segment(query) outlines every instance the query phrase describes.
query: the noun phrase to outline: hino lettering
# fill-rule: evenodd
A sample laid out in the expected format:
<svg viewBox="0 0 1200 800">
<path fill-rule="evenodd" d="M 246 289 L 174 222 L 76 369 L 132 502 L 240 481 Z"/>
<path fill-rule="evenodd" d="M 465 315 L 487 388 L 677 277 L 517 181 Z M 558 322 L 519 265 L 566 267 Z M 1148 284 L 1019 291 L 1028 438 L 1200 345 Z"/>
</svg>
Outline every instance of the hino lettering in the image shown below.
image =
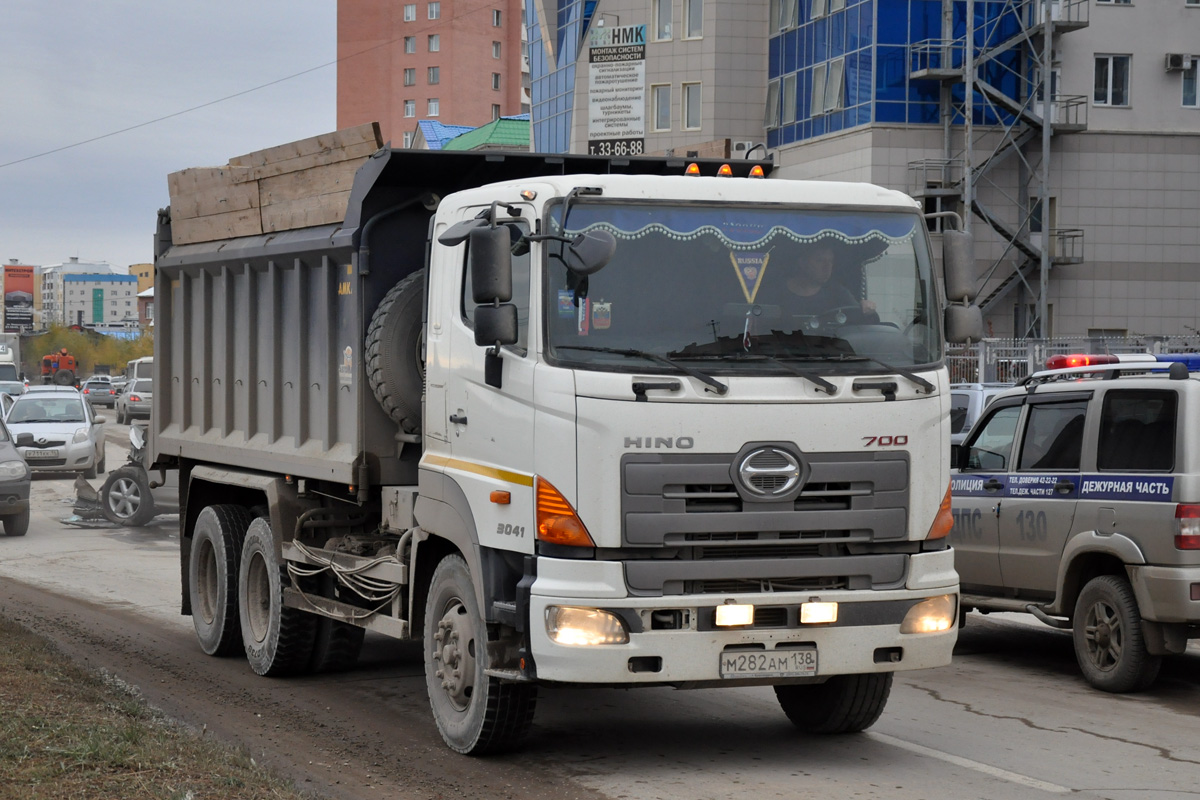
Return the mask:
<svg viewBox="0 0 1200 800">
<path fill-rule="evenodd" d="M 695 440 L 691 437 L 678 437 L 673 439 L 669 437 L 625 437 L 623 446 L 627 449 L 633 448 L 652 449 L 693 449 Z"/>
</svg>

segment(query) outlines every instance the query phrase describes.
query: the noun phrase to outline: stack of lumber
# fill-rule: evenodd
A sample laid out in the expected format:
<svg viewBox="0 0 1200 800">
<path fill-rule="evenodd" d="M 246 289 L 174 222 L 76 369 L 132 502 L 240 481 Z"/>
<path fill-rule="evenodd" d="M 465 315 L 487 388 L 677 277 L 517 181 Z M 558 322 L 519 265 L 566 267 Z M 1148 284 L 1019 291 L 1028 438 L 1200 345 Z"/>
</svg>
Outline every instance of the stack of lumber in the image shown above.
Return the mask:
<svg viewBox="0 0 1200 800">
<path fill-rule="evenodd" d="M 187 169 L 168 175 L 173 245 L 220 240 L 344 221 L 355 171 L 383 145 L 378 123 L 371 123 L 235 157 L 225 166 Z"/>
</svg>

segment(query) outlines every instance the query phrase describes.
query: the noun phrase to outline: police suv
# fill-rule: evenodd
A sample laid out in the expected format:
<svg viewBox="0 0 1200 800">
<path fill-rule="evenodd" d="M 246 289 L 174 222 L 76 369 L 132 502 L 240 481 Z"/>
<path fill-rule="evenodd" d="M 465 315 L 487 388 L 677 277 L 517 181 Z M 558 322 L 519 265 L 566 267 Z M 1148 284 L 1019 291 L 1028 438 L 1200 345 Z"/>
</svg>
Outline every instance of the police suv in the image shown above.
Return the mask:
<svg viewBox="0 0 1200 800">
<path fill-rule="evenodd" d="M 1053 356 L 1046 368 L 994 399 L 959 451 L 952 480 L 953 528 L 951 535 L 965 610 L 1029 612 L 1045 623 L 1072 631 L 1077 660 L 1087 681 L 1097 688 L 1117 693 L 1146 689 L 1156 678 L 1164 655 L 1184 652 L 1188 638 L 1200 638 L 1200 355 Z"/>
</svg>

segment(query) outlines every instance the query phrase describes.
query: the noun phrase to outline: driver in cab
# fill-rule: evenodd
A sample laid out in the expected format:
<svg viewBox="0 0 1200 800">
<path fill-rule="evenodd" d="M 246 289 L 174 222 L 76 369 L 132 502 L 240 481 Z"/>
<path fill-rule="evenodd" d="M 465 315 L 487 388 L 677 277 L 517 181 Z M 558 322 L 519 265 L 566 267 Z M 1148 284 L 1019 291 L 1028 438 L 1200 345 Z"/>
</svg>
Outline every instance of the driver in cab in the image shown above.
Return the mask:
<svg viewBox="0 0 1200 800">
<path fill-rule="evenodd" d="M 787 292 L 782 301 L 795 316 L 825 316 L 838 311 L 846 312 L 858 310 L 866 321 L 878 321 L 875 302 L 866 299 L 859 301 L 839 282 L 832 280 L 836 263 L 835 251 L 831 244 L 819 243 L 803 249 L 795 267 L 785 282 Z"/>
</svg>

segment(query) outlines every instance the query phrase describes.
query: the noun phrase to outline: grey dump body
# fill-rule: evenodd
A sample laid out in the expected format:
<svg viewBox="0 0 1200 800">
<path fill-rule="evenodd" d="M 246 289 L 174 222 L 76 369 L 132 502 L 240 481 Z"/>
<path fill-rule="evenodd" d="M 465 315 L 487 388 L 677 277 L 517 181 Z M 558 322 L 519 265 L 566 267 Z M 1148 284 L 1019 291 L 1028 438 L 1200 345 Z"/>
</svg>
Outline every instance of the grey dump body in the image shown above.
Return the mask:
<svg viewBox="0 0 1200 800">
<path fill-rule="evenodd" d="M 428 223 L 438 200 L 455 191 L 525 177 L 579 173 L 681 174 L 691 158 L 612 158 L 524 153 L 459 153 L 382 149 L 357 170 L 344 223 L 193 244 L 171 245 L 170 211 L 160 212 L 156 244 L 156 311 L 155 394 L 150 446 L 152 463 L 171 464 L 181 459 L 357 485 L 415 484 L 419 448 L 399 444 L 396 426 L 376 402 L 364 374 L 363 345 L 372 313 L 391 286 L 426 264 Z M 736 175 L 743 176 L 758 162 L 732 162 Z M 700 160 L 702 171 L 711 176 L 722 162 Z"/>
</svg>

